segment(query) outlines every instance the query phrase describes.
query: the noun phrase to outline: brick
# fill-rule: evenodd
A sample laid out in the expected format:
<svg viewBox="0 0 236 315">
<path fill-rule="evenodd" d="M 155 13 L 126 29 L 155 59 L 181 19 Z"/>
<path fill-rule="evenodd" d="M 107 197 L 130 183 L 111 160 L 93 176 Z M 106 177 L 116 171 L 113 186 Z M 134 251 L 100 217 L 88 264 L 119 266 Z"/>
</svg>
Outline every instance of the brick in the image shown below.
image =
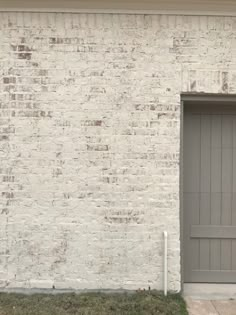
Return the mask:
<svg viewBox="0 0 236 315">
<path fill-rule="evenodd" d="M 180 116 L 180 92 L 236 93 L 235 72 L 235 17 L 220 17 L 167 15 L 69 14 L 57 13 L 7 12 L 7 18 L 0 12 L 0 67 L 1 71 L 0 92 L 0 191 L 1 223 L 0 238 L 6 251 L 0 253 L 1 266 L 0 287 L 18 288 L 113 289 L 163 288 L 162 230 L 169 231 L 169 289 L 180 291 L 179 172 Z"/>
</svg>

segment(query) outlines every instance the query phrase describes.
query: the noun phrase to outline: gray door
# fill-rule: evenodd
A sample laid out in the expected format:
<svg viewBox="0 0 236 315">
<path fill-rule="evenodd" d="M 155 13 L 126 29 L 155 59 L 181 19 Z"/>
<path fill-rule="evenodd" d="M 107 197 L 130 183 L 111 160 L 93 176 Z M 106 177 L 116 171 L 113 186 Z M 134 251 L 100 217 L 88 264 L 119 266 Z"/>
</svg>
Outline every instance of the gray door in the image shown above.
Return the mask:
<svg viewBox="0 0 236 315">
<path fill-rule="evenodd" d="M 184 121 L 184 151 L 183 182 L 184 232 L 184 282 L 213 282 L 236 283 L 236 112 L 231 108 L 212 106 L 189 106 L 185 112 Z"/>
</svg>

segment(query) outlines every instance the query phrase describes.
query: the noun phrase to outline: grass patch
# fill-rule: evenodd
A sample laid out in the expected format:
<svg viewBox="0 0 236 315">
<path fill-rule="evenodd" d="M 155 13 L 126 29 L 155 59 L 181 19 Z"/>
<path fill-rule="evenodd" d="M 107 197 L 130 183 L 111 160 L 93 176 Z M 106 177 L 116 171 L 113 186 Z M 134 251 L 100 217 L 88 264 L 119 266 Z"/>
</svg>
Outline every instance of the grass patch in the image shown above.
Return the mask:
<svg viewBox="0 0 236 315">
<path fill-rule="evenodd" d="M 161 294 L 156 292 L 151 291 L 149 292 L 141 292 L 133 294 L 105 294 L 101 293 L 71 294 L 59 294 L 55 295 L 49 294 L 37 294 L 29 295 L 0 293 L 0 315 L 187 315 L 185 302 L 179 294 L 172 294 L 165 297 Z"/>
</svg>

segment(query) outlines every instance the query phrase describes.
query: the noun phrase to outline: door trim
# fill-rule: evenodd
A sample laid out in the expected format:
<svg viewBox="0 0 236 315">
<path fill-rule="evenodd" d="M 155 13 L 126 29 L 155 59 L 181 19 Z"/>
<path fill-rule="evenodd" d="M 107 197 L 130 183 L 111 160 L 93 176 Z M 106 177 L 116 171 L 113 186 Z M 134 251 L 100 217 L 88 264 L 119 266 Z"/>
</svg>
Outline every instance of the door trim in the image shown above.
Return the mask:
<svg viewBox="0 0 236 315">
<path fill-rule="evenodd" d="M 183 173 L 184 169 L 183 160 L 183 155 L 184 133 L 184 111 L 188 105 L 193 105 L 197 103 L 202 104 L 202 103 L 214 106 L 214 104 L 221 105 L 223 109 L 226 105 L 235 105 L 236 110 L 236 94 L 227 94 L 205 93 L 188 93 L 184 92 L 180 94 L 180 149 L 179 178 L 179 186 L 180 184 L 179 193 L 180 219 L 180 261 L 181 267 L 180 265 L 181 279 L 181 293 L 184 289 L 184 239 L 183 235 L 184 227 L 183 221 L 184 222 L 183 196 Z"/>
<path fill-rule="evenodd" d="M 205 102 L 203 103 L 210 102 L 222 102 L 227 103 L 232 102 L 236 102 L 236 94 L 223 94 L 205 93 L 181 93 L 181 101 L 185 102 Z"/>
</svg>

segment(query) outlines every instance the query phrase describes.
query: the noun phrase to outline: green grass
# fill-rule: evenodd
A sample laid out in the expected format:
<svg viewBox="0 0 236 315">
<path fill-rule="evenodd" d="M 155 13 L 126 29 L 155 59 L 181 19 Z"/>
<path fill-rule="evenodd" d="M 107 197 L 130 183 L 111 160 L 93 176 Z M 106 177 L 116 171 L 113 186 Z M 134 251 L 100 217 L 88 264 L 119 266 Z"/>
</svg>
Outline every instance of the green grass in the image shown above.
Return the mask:
<svg viewBox="0 0 236 315">
<path fill-rule="evenodd" d="M 148 292 L 140 292 L 133 294 L 117 294 L 89 293 L 76 295 L 71 293 L 54 295 L 50 294 L 37 294 L 29 295 L 0 293 L 0 315 L 161 315 L 187 315 L 185 303 L 181 296 L 178 294 L 169 295 L 166 297 L 159 293 L 150 291 Z"/>
</svg>

